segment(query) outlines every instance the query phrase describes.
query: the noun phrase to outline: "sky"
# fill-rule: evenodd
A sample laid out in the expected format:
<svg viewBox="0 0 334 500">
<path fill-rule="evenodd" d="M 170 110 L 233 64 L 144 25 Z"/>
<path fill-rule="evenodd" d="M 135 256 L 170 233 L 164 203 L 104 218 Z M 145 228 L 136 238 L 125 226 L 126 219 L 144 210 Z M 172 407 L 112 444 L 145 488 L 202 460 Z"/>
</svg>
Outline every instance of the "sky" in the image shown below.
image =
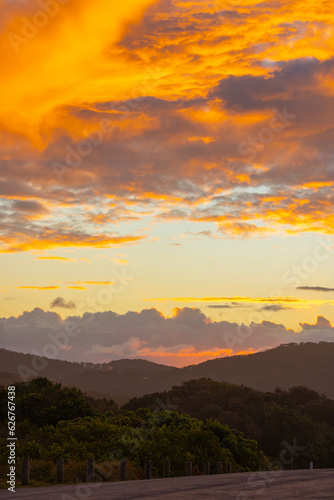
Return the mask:
<svg viewBox="0 0 334 500">
<path fill-rule="evenodd" d="M 123 358 L 142 358 L 179 367 L 226 355 L 247 354 L 289 342 L 334 340 L 334 238 L 334 165 L 334 30 L 330 2 L 318 0 L 259 1 L 188 0 L 125 0 L 119 4 L 105 0 L 0 0 L 0 46 L 2 77 L 0 97 L 0 333 L 1 347 L 71 360 L 100 362 Z"/>
</svg>

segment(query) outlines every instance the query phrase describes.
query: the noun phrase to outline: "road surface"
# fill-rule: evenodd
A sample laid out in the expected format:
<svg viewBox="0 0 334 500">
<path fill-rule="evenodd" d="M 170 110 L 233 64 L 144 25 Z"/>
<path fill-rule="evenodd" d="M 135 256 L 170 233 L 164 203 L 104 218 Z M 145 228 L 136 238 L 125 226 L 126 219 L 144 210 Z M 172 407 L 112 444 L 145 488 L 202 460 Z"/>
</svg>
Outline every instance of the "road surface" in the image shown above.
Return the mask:
<svg viewBox="0 0 334 500">
<path fill-rule="evenodd" d="M 0 500 L 10 499 L 21 500 L 137 500 L 143 499 L 162 500 L 186 500 L 191 499 L 214 500 L 218 499 L 227 500 L 249 500 L 254 499 L 277 500 L 310 499 L 318 500 L 323 499 L 329 499 L 334 500 L 334 469 L 316 469 L 312 470 L 260 472 L 188 477 L 164 479 L 73 485 L 33 488 L 18 488 L 14 494 L 5 490 L 0 490 Z"/>
</svg>

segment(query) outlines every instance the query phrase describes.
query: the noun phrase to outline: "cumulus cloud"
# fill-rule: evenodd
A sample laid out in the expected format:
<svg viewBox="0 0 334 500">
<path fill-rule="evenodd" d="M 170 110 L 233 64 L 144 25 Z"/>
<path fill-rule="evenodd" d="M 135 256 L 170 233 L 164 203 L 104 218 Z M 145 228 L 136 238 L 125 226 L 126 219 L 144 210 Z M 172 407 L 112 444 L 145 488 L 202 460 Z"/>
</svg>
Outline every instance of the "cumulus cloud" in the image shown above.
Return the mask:
<svg viewBox="0 0 334 500">
<path fill-rule="evenodd" d="M 130 311 L 124 314 L 117 314 L 112 311 L 93 313 L 86 313 L 82 316 L 70 316 L 64 320 L 55 312 L 46 312 L 38 308 L 17 317 L 4 318 L 0 319 L 0 333 L 1 345 L 6 349 L 43 355 L 60 359 L 80 361 L 105 362 L 115 359 L 128 358 L 141 358 L 177 366 L 183 366 L 218 357 L 240 353 L 250 353 L 290 342 L 323 341 L 334 341 L 334 329 L 327 319 L 319 316 L 315 324 L 301 324 L 301 331 L 289 330 L 283 325 L 268 321 L 252 323 L 248 326 L 224 321 L 211 321 L 199 308 L 175 308 L 173 317 L 166 317 L 156 309 L 146 309 L 139 312 Z"/>
<path fill-rule="evenodd" d="M 332 328 L 330 321 L 325 318 L 322 316 L 318 316 L 317 319 L 317 321 L 315 325 L 304 323 L 300 323 L 300 324 L 305 332 L 307 330 L 320 329 L 328 329 Z"/>
<path fill-rule="evenodd" d="M 76 308 L 76 306 L 73 301 L 69 301 L 67 303 L 64 298 L 60 297 L 58 297 L 51 301 L 50 306 L 52 308 L 59 308 L 72 309 Z"/>
</svg>

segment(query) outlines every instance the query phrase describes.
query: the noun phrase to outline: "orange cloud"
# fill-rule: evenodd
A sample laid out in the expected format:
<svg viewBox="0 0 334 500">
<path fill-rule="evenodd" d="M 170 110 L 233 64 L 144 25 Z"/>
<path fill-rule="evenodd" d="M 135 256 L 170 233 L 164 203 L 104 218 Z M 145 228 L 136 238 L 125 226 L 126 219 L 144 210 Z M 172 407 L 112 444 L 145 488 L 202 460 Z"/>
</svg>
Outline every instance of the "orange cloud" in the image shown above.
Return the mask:
<svg viewBox="0 0 334 500">
<path fill-rule="evenodd" d="M 328 303 L 329 304 L 334 304 L 334 300 L 330 300 L 312 299 L 308 300 L 295 297 L 254 297 L 256 298 L 238 296 L 230 297 L 216 297 L 180 297 L 158 298 L 143 299 L 147 301 L 172 302 L 194 303 L 203 302 L 212 302 L 237 303 L 244 304 L 242 303 L 257 304 L 269 303 L 284 304 L 290 304 L 297 308 L 301 308 Z M 173 311 L 178 312 L 177 308 Z"/>
<path fill-rule="evenodd" d="M 37 147 L 43 147 L 44 140 L 40 131 L 40 125 L 47 134 L 51 127 L 57 125 L 53 122 L 62 106 L 72 103 L 109 100 L 110 94 L 110 85 L 112 80 L 114 98 L 120 98 L 123 93 L 140 84 L 141 78 L 134 66 L 127 64 L 116 48 L 116 43 L 123 36 L 126 25 L 139 20 L 144 11 L 154 1 L 150 0 L 126 0 L 120 4 L 112 4 L 107 0 L 98 0 L 93 4 L 87 0 L 73 0 L 65 5 L 61 5 L 58 14 L 47 20 L 46 26 L 39 28 L 33 25 L 37 5 L 25 3 L 12 9 L 0 37 L 0 50 L 2 54 L 2 65 L 7 77 L 3 85 L 0 99 L 1 107 L 0 121 L 5 129 L 20 134 L 27 134 Z M 31 22 L 30 32 L 35 32 L 27 38 L 23 15 Z M 11 6 L 7 5 L 7 10 L 11 11 Z M 14 36 L 22 38 L 18 41 Z M 21 85 L 22 80 L 26 85 Z"/>
<path fill-rule="evenodd" d="M 24 17 L 33 24 L 38 7 L 32 2 L 0 2 L 0 47 L 2 68 L 6 76 L 0 97 L 0 189 L 3 195 L 0 253 L 72 247 L 103 248 L 130 243 L 139 243 L 143 237 L 113 235 L 114 226 L 127 221 L 156 217 L 166 222 L 181 220 L 216 224 L 218 238 L 262 238 L 285 233 L 313 232 L 333 234 L 334 198 L 332 192 L 332 121 L 334 32 L 327 2 L 314 0 L 266 3 L 266 9 L 256 1 L 232 2 L 128 0 L 117 6 L 108 0 L 72 0 L 62 5 L 43 27 L 30 26 L 34 33 L 23 41 Z M 52 167 L 55 161 L 66 166 L 63 178 L 58 179 Z M 295 118 L 289 122 L 277 118 L 285 106 Z M 75 212 L 76 232 L 71 224 Z"/>
<path fill-rule="evenodd" d="M 123 245 L 129 243 L 134 243 L 138 242 L 144 238 L 143 236 L 121 236 L 109 237 L 101 235 L 95 236 L 82 235 L 80 238 L 70 234 L 62 236 L 62 235 L 50 237 L 49 239 L 41 239 L 37 240 L 33 239 L 29 239 L 25 242 L 20 243 L 11 237 L 2 241 L 2 248 L 0 245 L 0 253 L 13 253 L 39 249 L 47 250 L 48 249 L 68 247 L 81 247 L 104 248 Z"/>
</svg>

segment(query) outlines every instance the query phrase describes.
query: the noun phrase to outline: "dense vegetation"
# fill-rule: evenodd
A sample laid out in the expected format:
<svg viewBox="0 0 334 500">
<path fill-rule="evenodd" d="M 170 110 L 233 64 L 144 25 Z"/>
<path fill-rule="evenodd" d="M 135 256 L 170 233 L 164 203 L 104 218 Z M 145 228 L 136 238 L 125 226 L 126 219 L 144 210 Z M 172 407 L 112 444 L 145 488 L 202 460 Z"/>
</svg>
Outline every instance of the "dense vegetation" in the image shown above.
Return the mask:
<svg viewBox="0 0 334 500">
<path fill-rule="evenodd" d="M 101 412 L 117 409 L 117 405 L 112 400 L 102 399 L 95 399 L 84 394 L 79 389 L 64 387 L 59 383 L 55 384 L 44 378 L 38 378 L 26 383 L 15 384 L 16 388 L 16 421 L 19 423 L 25 421 L 40 427 L 44 425 L 55 425 L 62 420 L 72 420 L 79 417 L 93 416 Z M 4 388 L 0 388 L 0 419 L 2 422 L 6 419 L 7 413 L 7 392 Z"/>
<path fill-rule="evenodd" d="M 172 465 L 172 475 L 184 475 L 185 460 L 190 460 L 201 469 L 204 461 L 231 463 L 233 468 L 245 471 L 268 468 L 268 462 L 254 440 L 246 439 L 240 431 L 232 430 L 225 425 L 215 420 L 209 419 L 204 422 L 181 413 L 167 409 L 157 411 L 141 408 L 134 411 L 120 412 L 113 401 L 89 399 L 77 389 L 64 388 L 45 379 L 40 378 L 27 383 L 17 384 L 16 410 L 17 416 L 17 455 L 19 459 L 25 456 L 47 462 L 62 457 L 66 460 L 79 462 L 93 456 L 97 462 L 111 462 L 122 457 L 129 459 L 134 466 L 142 466 L 146 459 L 152 459 L 153 474 L 158 477 L 163 459 L 170 458 Z M 5 465 L 7 456 L 6 439 L 7 435 L 6 422 L 6 411 L 1 411 L 1 438 L 0 453 L 1 463 Z M 7 392 L 3 387 L 0 391 L 1 408 L 6 409 Z"/>
<path fill-rule="evenodd" d="M 261 450 L 269 457 L 279 459 L 286 468 L 293 467 L 297 468 L 308 467 L 311 460 L 318 467 L 334 467 L 334 401 L 305 387 L 293 387 L 285 391 L 277 388 L 275 392 L 259 392 L 244 386 L 216 382 L 209 379 L 200 379 L 186 382 L 181 386 L 173 388 L 167 392 L 152 394 L 130 400 L 122 409 L 126 411 L 133 410 L 143 407 L 153 410 L 160 403 L 181 413 L 185 412 L 194 418 L 204 420 L 213 418 L 223 424 L 241 431 L 249 438 L 257 441 Z M 294 451 L 289 448 L 295 446 Z"/>
<path fill-rule="evenodd" d="M 234 470 L 244 471 L 266 469 L 271 466 L 270 462 L 285 468 L 300 468 L 309 466 L 309 462 L 313 461 L 316 467 L 334 467 L 334 401 L 305 387 L 293 387 L 286 391 L 277 388 L 275 392 L 259 392 L 244 386 L 216 382 L 209 379 L 191 380 L 162 393 L 156 393 L 132 399 L 120 409 L 113 400 L 91 398 L 78 389 L 63 387 L 44 378 L 38 378 L 29 382 L 16 384 L 17 452 L 18 459 L 28 456 L 39 464 L 39 468 L 53 470 L 56 458 L 63 457 L 71 470 L 85 469 L 84 462 L 87 457 L 94 457 L 98 464 L 116 464 L 120 458 L 128 458 L 133 477 L 140 477 L 140 471 L 146 459 L 152 459 L 153 477 L 161 476 L 161 465 L 164 458 L 171 459 L 171 475 L 184 475 L 185 460 L 193 460 L 194 472 L 202 470 L 204 461 L 211 461 L 213 473 L 216 462 L 231 463 Z M 7 459 L 7 389 L 0 386 L 0 467 L 5 471 Z M 116 478 L 115 471 L 109 477 Z"/>
</svg>

